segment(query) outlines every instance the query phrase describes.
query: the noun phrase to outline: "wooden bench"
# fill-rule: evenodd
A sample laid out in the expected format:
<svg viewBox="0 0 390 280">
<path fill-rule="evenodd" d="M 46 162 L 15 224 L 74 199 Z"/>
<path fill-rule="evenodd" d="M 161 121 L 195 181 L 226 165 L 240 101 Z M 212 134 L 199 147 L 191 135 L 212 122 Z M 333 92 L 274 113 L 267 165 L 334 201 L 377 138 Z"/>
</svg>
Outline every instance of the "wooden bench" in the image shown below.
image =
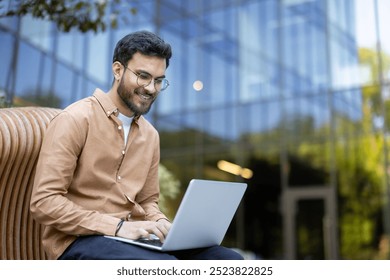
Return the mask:
<svg viewBox="0 0 390 280">
<path fill-rule="evenodd" d="M 6 108 L 0 109 L 0 260 L 13 260 L 46 259 L 46 255 L 41 246 L 41 241 L 42 227 L 33 220 L 29 210 L 29 206 L 36 164 L 41 145 L 43 135 L 49 122 L 54 116 L 60 112 L 60 109 L 40 107 L 21 107 L 17 108 Z"/>
</svg>

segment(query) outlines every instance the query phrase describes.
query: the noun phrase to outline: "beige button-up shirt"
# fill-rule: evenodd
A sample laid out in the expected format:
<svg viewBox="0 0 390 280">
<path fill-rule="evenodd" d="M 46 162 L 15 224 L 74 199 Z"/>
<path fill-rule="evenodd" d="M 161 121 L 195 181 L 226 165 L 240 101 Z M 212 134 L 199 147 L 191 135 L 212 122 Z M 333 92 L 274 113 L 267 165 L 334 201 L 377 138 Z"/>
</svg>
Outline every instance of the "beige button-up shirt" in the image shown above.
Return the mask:
<svg viewBox="0 0 390 280">
<path fill-rule="evenodd" d="M 81 100 L 71 105 L 52 120 L 45 134 L 37 166 L 31 200 L 31 211 L 35 219 L 45 226 L 42 243 L 49 259 L 57 259 L 72 242 L 80 235 L 114 235 L 119 219 L 134 220 L 144 219 L 155 221 L 166 217 L 158 208 L 159 189 L 158 168 L 160 157 L 159 135 L 153 126 L 142 116 L 133 120 L 127 144 L 125 144 L 122 124 L 118 117 L 118 109 L 104 92 L 97 89 L 92 96 Z"/>
</svg>

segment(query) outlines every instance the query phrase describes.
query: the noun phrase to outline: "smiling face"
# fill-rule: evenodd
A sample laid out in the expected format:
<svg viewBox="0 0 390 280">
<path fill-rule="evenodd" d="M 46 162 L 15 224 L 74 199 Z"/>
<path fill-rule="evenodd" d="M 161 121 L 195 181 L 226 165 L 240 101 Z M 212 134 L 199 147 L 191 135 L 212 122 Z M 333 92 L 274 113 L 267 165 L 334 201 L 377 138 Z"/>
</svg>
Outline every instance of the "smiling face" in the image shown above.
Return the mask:
<svg viewBox="0 0 390 280">
<path fill-rule="evenodd" d="M 163 58 L 152 56 L 147 56 L 140 53 L 135 53 L 132 58 L 125 67 L 118 62 L 113 63 L 113 67 L 114 73 L 118 74 L 120 78 L 116 87 L 116 91 L 120 102 L 122 106 L 118 106 L 121 112 L 121 107 L 131 115 L 143 115 L 150 111 L 151 106 L 158 96 L 158 92 L 155 90 L 154 83 L 155 79 L 157 79 L 165 77 L 166 63 L 165 59 Z M 142 86 L 142 82 L 141 78 L 137 79 L 139 74 L 148 75 L 153 78 L 150 84 L 146 86 Z"/>
</svg>

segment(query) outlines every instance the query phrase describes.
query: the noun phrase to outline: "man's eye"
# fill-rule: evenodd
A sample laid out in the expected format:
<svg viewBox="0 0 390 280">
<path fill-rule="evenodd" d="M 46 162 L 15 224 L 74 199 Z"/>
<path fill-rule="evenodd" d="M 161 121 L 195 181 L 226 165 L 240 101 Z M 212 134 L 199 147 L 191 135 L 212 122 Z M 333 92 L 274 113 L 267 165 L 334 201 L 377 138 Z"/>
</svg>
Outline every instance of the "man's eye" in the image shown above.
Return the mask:
<svg viewBox="0 0 390 280">
<path fill-rule="evenodd" d="M 161 84 L 163 81 L 163 79 L 156 79 L 155 82 L 157 84 Z"/>
<path fill-rule="evenodd" d="M 150 76 L 144 73 L 140 73 L 139 76 L 140 79 L 145 80 L 149 80 L 152 78 Z"/>
</svg>

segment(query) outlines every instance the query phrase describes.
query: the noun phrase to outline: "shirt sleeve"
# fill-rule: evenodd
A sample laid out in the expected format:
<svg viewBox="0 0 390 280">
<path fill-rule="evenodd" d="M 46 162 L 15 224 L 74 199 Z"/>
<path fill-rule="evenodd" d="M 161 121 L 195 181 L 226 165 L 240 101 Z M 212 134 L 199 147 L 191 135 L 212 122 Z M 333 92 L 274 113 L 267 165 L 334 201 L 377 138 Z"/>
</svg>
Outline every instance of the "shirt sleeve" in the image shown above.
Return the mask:
<svg viewBox="0 0 390 280">
<path fill-rule="evenodd" d="M 102 214 L 96 211 L 87 210 L 66 198 L 67 191 L 72 181 L 74 172 L 76 168 L 78 157 L 82 150 L 85 139 L 85 133 L 83 133 L 88 125 L 86 121 L 76 122 L 74 118 L 68 112 L 64 111 L 53 119 L 46 130 L 37 164 L 36 171 L 30 204 L 30 209 L 33 216 L 39 223 L 52 226 L 63 232 L 73 235 L 100 234 L 114 235 L 116 227 L 120 219 L 106 214 Z"/>
</svg>

